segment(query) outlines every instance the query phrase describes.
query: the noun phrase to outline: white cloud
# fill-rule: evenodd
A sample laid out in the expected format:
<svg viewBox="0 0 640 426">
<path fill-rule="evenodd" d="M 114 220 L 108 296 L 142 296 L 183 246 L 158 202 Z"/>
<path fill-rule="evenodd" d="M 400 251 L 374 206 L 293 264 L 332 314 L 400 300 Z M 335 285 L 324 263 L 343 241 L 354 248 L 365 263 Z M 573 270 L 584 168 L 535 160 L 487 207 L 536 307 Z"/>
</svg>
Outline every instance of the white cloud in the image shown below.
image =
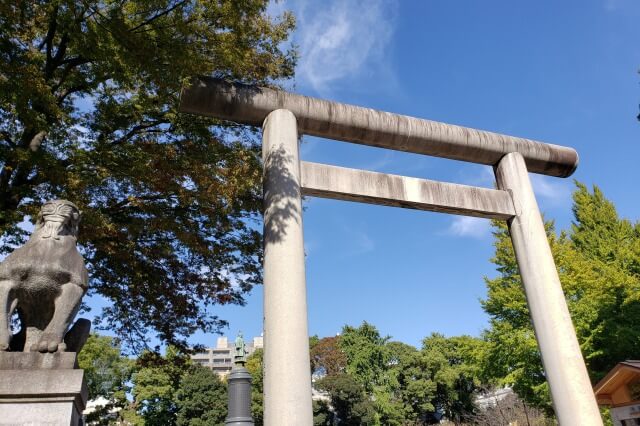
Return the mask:
<svg viewBox="0 0 640 426">
<path fill-rule="evenodd" d="M 571 202 L 571 189 L 567 181 L 558 179 L 558 178 L 535 174 L 529 174 L 534 192 L 541 201 L 549 203 L 553 205 L 559 205 Z"/>
<path fill-rule="evenodd" d="M 317 92 L 325 95 L 328 87 L 340 80 L 354 80 L 365 71 L 370 72 L 376 68 L 387 66 L 384 51 L 393 33 L 396 12 L 396 3 L 389 0 L 331 0 L 319 2 L 287 2 L 287 7 L 292 8 L 297 19 L 297 30 L 293 40 L 299 45 L 300 57 L 297 72 L 297 76 L 301 82 L 310 86 Z"/>
<path fill-rule="evenodd" d="M 490 221 L 487 219 L 465 216 L 456 216 L 448 229 L 448 233 L 461 237 L 467 237 L 480 239 L 490 235 Z"/>
</svg>

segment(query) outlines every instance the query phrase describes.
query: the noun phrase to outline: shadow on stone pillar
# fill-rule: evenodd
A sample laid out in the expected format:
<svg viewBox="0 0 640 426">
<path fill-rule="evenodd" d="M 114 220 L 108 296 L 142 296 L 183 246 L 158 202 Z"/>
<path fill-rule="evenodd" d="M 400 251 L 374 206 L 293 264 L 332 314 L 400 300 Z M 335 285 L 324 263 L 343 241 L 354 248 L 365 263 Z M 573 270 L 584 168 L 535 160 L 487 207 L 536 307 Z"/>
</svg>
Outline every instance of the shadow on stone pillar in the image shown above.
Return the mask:
<svg viewBox="0 0 640 426">
<path fill-rule="evenodd" d="M 84 424 L 82 414 L 87 402 L 88 391 L 84 378 L 84 371 L 77 368 L 77 354 L 73 352 L 42 353 L 36 352 L 0 352 L 0 425 L 63 425 L 80 426 Z"/>
</svg>

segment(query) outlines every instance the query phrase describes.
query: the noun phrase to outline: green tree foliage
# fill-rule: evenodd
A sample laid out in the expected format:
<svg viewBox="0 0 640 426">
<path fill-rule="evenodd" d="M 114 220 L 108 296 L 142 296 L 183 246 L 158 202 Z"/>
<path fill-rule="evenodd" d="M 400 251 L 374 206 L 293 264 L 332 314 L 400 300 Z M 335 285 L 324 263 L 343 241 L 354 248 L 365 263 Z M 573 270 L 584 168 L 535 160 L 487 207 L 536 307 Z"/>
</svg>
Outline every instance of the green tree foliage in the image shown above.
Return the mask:
<svg viewBox="0 0 640 426">
<path fill-rule="evenodd" d="M 122 355 L 120 347 L 113 337 L 99 335 L 92 332 L 78 357 L 79 368 L 83 369 L 89 393 L 89 399 L 94 399 L 98 397 L 103 397 L 107 399 L 118 399 L 123 398 L 128 390 L 127 383 L 130 379 L 133 371 L 134 361 Z"/>
<path fill-rule="evenodd" d="M 177 426 L 204 426 L 223 425 L 227 412 L 227 388 L 214 371 L 204 367 L 195 365 L 181 378 L 180 387 L 176 393 Z"/>
<path fill-rule="evenodd" d="M 126 407 L 127 403 L 126 395 L 130 388 L 128 384 L 133 372 L 134 361 L 126 357 L 122 356 L 120 347 L 114 338 L 92 333 L 78 356 L 78 366 L 83 370 L 89 393 L 89 399 L 94 399 L 102 397 L 109 401 L 107 405 L 98 409 L 88 417 L 87 421 L 97 422 L 113 409 L 117 407 L 121 409 Z"/>
<path fill-rule="evenodd" d="M 386 372 L 389 361 L 389 355 L 384 346 L 390 337 L 382 337 L 376 327 L 370 324 L 365 321 L 360 327 L 353 327 L 347 325 L 343 327 L 341 337 L 338 342 L 341 349 L 346 357 L 347 362 L 346 367 L 346 372 L 360 383 L 367 392 L 372 392 L 374 387 L 388 384 Z"/>
<path fill-rule="evenodd" d="M 340 425 L 348 426 L 371 425 L 380 424 L 377 420 L 374 405 L 366 393 L 363 385 L 357 380 L 349 374 L 340 373 L 336 375 L 327 376 L 315 383 L 316 387 L 327 392 L 330 398 L 331 407 L 333 408 L 334 420 Z"/>
<path fill-rule="evenodd" d="M 495 254 L 491 261 L 497 265 L 499 277 L 485 280 L 487 284 L 487 298 L 482 301 L 483 307 L 490 317 L 490 328 L 484 333 L 488 344 L 485 370 L 488 381 L 494 381 L 498 384 L 511 385 L 515 392 L 531 404 L 542 406 L 549 402 L 549 392 L 541 365 L 540 355 L 530 319 L 513 250 L 506 225 L 502 222 L 494 222 Z M 556 260 L 560 245 L 566 245 L 566 239 L 563 235 L 560 242 L 553 232 L 553 224 L 548 222 L 546 228 L 552 251 Z"/>
<path fill-rule="evenodd" d="M 360 386 L 375 411 L 371 425 L 397 425 L 438 423 L 443 416 L 452 420 L 460 420 L 466 415 L 474 412 L 473 397 L 478 388 L 481 370 L 479 366 L 484 352 L 484 344 L 481 340 L 466 336 L 447 338 L 436 333 L 424 339 L 421 350 L 400 342 L 390 342 L 388 337 L 382 337 L 374 326 L 365 322 L 359 327 L 345 326 L 338 342 L 339 347 L 346 357 L 346 367 L 343 372 L 326 376 L 316 385 L 328 391 L 334 408 L 336 395 L 350 395 L 340 400 L 342 410 L 357 410 L 349 405 L 357 403 L 359 394 L 347 378 Z"/>
<path fill-rule="evenodd" d="M 335 415 L 330 406 L 328 401 L 322 400 L 313 400 L 313 426 L 334 426 L 334 419 Z"/>
<path fill-rule="evenodd" d="M 396 345 L 398 363 L 393 367 L 398 397 L 402 401 L 403 418 L 416 424 L 432 424 L 439 423 L 443 416 L 450 420 L 458 422 L 476 411 L 472 400 L 479 386 L 479 356 L 483 342 L 478 339 L 466 336 L 448 338 L 435 333 L 423 340 L 423 346 L 419 351 L 406 345 Z"/>
<path fill-rule="evenodd" d="M 620 219 L 612 203 L 608 201 L 596 186 L 592 191 L 578 182 L 573 197 L 574 221 L 570 231 L 556 235 L 552 223 L 547 223 L 548 236 L 578 338 L 592 381 L 597 381 L 618 362 L 636 357 L 640 350 L 640 332 L 636 325 L 640 319 L 640 223 L 633 224 L 627 220 Z M 499 277 L 487 280 L 488 294 L 482 305 L 491 318 L 491 325 L 486 334 L 488 345 L 486 364 L 489 375 L 500 382 L 512 384 L 515 391 L 529 403 L 550 409 L 550 397 L 544 374 L 510 240 L 505 225 L 496 224 L 496 252 L 492 260 L 497 266 Z"/>
<path fill-rule="evenodd" d="M 295 23 L 290 13 L 275 19 L 266 14 L 267 0 L 156 0 L 57 0 L 49 1 L 2 1 L 0 7 L 0 250 L 5 253 L 26 239 L 18 224 L 26 216 L 33 218 L 42 201 L 56 197 L 73 200 L 84 213 L 79 240 L 90 270 L 92 291 L 112 302 L 102 313 L 103 326 L 116 331 L 135 350 L 144 346 L 146 333 L 152 329 L 163 342 L 185 346 L 185 339 L 197 329 L 215 332 L 225 322 L 212 314 L 210 307 L 216 303 L 243 303 L 243 293 L 260 281 L 258 233 L 251 224 L 260 211 L 260 167 L 256 141 L 252 131 L 236 126 L 223 127 L 216 120 L 178 114 L 176 109 L 181 86 L 192 75 L 209 75 L 252 83 L 270 84 L 293 75 L 295 52 L 281 49 Z"/>
<path fill-rule="evenodd" d="M 255 426 L 263 426 L 263 406 L 264 402 L 263 397 L 264 384 L 263 373 L 263 349 L 256 349 L 248 358 L 245 366 L 251 375 L 252 377 L 252 395 L 251 410 Z"/>
<path fill-rule="evenodd" d="M 376 418 L 375 424 L 393 425 L 397 424 L 402 415 L 400 403 L 393 391 L 395 382 L 391 371 L 392 361 L 391 354 L 387 347 L 389 337 L 382 337 L 376 327 L 364 321 L 359 327 L 344 326 L 338 344 L 346 358 L 346 373 L 354 380 L 361 385 L 368 396 L 374 403 Z"/>
<path fill-rule="evenodd" d="M 192 366 L 191 359 L 172 346 L 167 348 L 164 358 L 154 352 L 144 351 L 137 362 L 138 369 L 133 376 L 133 407 L 137 414 L 144 419 L 145 425 L 176 425 L 177 419 L 178 405 L 176 401 L 182 379 Z"/>
</svg>

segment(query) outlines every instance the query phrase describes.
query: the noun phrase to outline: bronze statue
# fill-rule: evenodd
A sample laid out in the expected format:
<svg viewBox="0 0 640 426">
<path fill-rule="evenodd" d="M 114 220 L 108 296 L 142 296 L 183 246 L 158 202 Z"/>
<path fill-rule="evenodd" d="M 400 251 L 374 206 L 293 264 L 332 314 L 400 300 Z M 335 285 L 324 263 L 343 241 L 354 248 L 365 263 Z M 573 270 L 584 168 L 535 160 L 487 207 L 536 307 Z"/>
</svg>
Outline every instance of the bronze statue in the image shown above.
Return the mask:
<svg viewBox="0 0 640 426">
<path fill-rule="evenodd" d="M 21 320 L 25 351 L 54 352 L 67 350 L 65 335 L 79 308 L 81 300 L 88 287 L 88 276 L 84 261 L 76 247 L 80 210 L 72 203 L 65 200 L 56 200 L 45 203 L 38 216 L 34 231 L 28 241 L 21 247 L 15 250 L 0 263 L 0 350 L 6 351 L 16 346 L 11 342 L 12 337 L 9 323 L 12 313 L 17 309 Z M 83 334 L 89 333 L 86 329 Z"/>
<path fill-rule="evenodd" d="M 242 332 L 239 332 L 235 340 L 235 345 L 234 364 L 244 365 L 246 361 L 246 353 L 247 353 L 245 344 L 243 338 Z"/>
</svg>

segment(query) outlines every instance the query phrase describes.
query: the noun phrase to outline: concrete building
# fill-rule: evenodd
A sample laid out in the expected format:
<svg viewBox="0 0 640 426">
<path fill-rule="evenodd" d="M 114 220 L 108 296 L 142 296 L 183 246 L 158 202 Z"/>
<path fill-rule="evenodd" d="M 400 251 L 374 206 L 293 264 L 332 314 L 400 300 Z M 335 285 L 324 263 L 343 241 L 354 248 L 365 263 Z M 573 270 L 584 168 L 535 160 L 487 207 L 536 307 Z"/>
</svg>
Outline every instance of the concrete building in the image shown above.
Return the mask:
<svg viewBox="0 0 640 426">
<path fill-rule="evenodd" d="M 229 374 L 233 366 L 235 346 L 233 339 L 229 340 L 226 336 L 217 337 L 216 348 L 206 348 L 205 351 L 191 355 L 191 359 L 196 363 L 213 370 L 221 376 L 225 376 Z M 263 336 L 255 337 L 251 341 L 246 343 L 247 354 L 250 355 L 257 349 L 263 348 Z"/>
</svg>

